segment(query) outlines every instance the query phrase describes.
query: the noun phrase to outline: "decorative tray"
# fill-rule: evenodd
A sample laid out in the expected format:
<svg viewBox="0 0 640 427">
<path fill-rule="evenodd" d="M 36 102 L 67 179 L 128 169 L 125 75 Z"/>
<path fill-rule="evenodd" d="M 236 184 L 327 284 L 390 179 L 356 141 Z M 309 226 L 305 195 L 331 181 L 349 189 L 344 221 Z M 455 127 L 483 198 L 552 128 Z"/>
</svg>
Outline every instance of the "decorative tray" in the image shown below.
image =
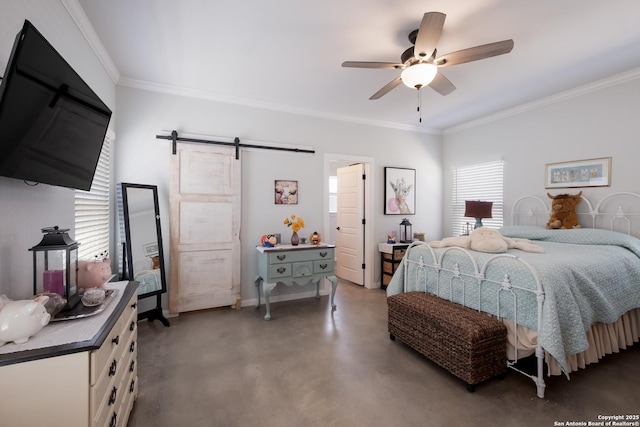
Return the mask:
<svg viewBox="0 0 640 427">
<path fill-rule="evenodd" d="M 102 312 L 109 304 L 118 291 L 117 289 L 105 289 L 105 299 L 101 304 L 93 306 L 85 306 L 82 302 L 78 302 L 74 307 L 69 310 L 62 311 L 55 315 L 50 322 L 69 320 L 87 317 L 96 315 Z"/>
</svg>

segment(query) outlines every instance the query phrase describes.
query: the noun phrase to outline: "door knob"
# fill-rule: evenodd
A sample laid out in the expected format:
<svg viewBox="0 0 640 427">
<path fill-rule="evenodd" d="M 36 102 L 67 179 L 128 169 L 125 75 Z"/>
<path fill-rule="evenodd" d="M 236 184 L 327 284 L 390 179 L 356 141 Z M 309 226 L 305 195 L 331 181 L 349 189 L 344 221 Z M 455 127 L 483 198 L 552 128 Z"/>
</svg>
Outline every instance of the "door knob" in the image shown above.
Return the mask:
<svg viewBox="0 0 640 427">
<path fill-rule="evenodd" d="M 340 230 L 340 229 L 339 225 L 337 228 L 336 226 L 336 230 Z"/>
</svg>

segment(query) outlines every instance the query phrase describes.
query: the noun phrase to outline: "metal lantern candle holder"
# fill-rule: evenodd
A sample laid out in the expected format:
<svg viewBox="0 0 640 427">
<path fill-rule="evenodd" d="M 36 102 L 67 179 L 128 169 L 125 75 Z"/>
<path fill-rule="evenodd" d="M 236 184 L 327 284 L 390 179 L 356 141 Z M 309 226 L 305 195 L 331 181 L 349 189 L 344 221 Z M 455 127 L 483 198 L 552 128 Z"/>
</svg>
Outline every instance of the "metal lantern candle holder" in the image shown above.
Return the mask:
<svg viewBox="0 0 640 427">
<path fill-rule="evenodd" d="M 69 229 L 60 229 L 56 226 L 42 229 L 44 236 L 39 244 L 29 249 L 33 252 L 34 294 L 49 292 L 58 294 L 67 300 L 64 309 L 71 309 L 79 302 L 80 298 L 78 294 L 78 244 L 67 233 Z"/>
<path fill-rule="evenodd" d="M 412 225 L 407 218 L 404 218 L 400 224 L 399 237 L 399 243 L 411 243 L 413 239 Z"/>
</svg>

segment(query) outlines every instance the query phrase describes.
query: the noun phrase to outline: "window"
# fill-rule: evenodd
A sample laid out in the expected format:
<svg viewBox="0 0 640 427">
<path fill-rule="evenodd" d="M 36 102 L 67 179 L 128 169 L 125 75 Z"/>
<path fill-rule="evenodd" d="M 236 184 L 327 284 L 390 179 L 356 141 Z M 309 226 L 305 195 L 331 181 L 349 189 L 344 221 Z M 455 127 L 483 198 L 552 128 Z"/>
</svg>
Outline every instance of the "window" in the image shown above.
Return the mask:
<svg viewBox="0 0 640 427">
<path fill-rule="evenodd" d="M 80 244 L 78 248 L 78 255 L 80 259 L 92 259 L 101 255 L 107 255 L 109 248 L 109 195 L 110 173 L 110 139 L 108 135 L 104 142 L 90 191 L 75 190 L 75 240 Z"/>
<path fill-rule="evenodd" d="M 329 176 L 329 213 L 337 213 L 337 176 Z"/>
<path fill-rule="evenodd" d="M 474 219 L 464 217 L 466 200 L 480 200 L 493 202 L 492 211 L 492 218 L 482 219 L 483 225 L 499 229 L 503 224 L 503 161 L 492 162 L 458 167 L 453 169 L 452 194 L 452 226 L 451 235 L 456 236 L 465 233 L 468 226 L 471 231 L 475 223 Z"/>
</svg>

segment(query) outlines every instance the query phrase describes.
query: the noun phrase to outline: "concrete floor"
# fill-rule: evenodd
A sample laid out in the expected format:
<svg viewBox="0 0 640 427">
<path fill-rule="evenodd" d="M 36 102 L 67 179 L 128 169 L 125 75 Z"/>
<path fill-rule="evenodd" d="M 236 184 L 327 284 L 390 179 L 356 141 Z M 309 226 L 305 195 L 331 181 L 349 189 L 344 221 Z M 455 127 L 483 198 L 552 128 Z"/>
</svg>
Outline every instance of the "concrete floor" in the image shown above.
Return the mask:
<svg viewBox="0 0 640 427">
<path fill-rule="evenodd" d="M 638 415 L 640 411 L 640 348 L 638 344 L 623 352 L 609 357 L 583 371 L 572 374 L 570 382 L 564 377 L 548 378 L 545 399 L 536 398 L 534 382 L 512 371 L 502 380 L 495 379 L 477 386 L 475 393 L 467 393 L 464 384 L 399 341 L 390 342 L 387 330 L 386 294 L 380 290 L 370 290 L 348 283 L 341 283 L 336 293 L 337 312 L 331 313 L 327 296 L 272 304 L 272 321 L 263 320 L 265 309 L 244 308 L 238 311 L 227 308 L 184 314 L 171 320 L 171 328 L 166 328 L 158 322 L 140 322 L 138 356 L 139 394 L 129 421 L 129 427 L 198 426 L 466 426 L 557 426 L 561 423 L 599 421 L 599 415 Z"/>
</svg>

